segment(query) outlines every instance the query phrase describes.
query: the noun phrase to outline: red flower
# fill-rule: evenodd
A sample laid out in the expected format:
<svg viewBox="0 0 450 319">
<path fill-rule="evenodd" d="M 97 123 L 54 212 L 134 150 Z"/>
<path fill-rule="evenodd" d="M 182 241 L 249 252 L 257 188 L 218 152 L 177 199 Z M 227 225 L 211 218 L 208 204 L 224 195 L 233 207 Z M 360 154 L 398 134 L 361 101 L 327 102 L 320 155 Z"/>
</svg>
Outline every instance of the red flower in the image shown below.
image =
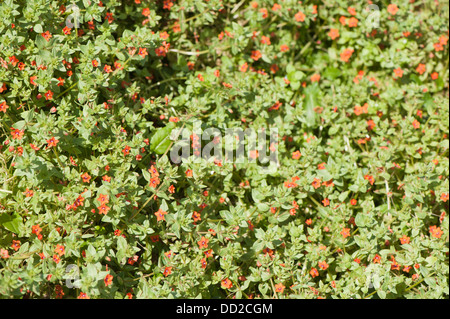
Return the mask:
<svg viewBox="0 0 450 319">
<path fill-rule="evenodd" d="M 133 257 L 128 259 L 128 264 L 133 265 L 138 261 L 139 257 L 140 256 L 134 255 Z"/>
<path fill-rule="evenodd" d="M 77 299 L 90 299 L 90 298 L 86 293 L 82 292 L 80 292 L 79 297 L 78 295 Z"/>
<path fill-rule="evenodd" d="M 172 272 L 172 268 L 174 267 L 165 267 L 164 271 L 163 272 L 163 273 L 165 277 L 169 276 Z"/>
<path fill-rule="evenodd" d="M 113 17 L 113 13 L 109 12 L 107 13 L 106 13 L 105 17 L 108 22 L 109 23 L 111 24 L 112 23 L 114 19 Z"/>
<path fill-rule="evenodd" d="M 305 21 L 305 17 L 306 17 L 304 13 L 300 11 L 296 13 L 295 16 L 294 15 L 296 21 L 299 22 L 303 22 Z"/>
<path fill-rule="evenodd" d="M 104 282 L 106 287 L 112 284 L 113 278 L 113 276 L 109 274 L 107 274 L 104 279 Z"/>
<path fill-rule="evenodd" d="M 0 248 L 0 255 L 3 259 L 7 259 L 11 256 L 9 256 L 9 252 L 6 249 Z"/>
<path fill-rule="evenodd" d="M 209 240 L 203 236 L 202 237 L 198 243 L 200 249 L 208 248 L 208 244 Z"/>
<path fill-rule="evenodd" d="M 166 43 L 166 41 L 164 41 L 162 46 L 159 47 L 155 49 L 155 53 L 158 57 L 159 56 L 165 57 L 167 53 L 168 52 L 170 47 L 170 43 Z"/>
<path fill-rule="evenodd" d="M 21 245 L 20 241 L 16 240 L 12 240 L 12 244 L 11 247 L 16 251 L 20 249 Z"/>
<path fill-rule="evenodd" d="M 279 283 L 275 285 L 275 290 L 277 293 L 281 293 L 281 295 L 284 291 L 285 287 L 282 283 Z"/>
<path fill-rule="evenodd" d="M 131 149 L 131 147 L 127 145 L 122 151 L 124 155 L 125 156 L 129 154 Z"/>
<path fill-rule="evenodd" d="M 248 65 L 246 61 L 244 64 L 240 66 L 239 70 L 241 71 L 239 72 L 245 73 L 247 71 L 248 67 Z"/>
<path fill-rule="evenodd" d="M 410 237 L 408 237 L 405 235 L 403 235 L 400 239 L 401 244 L 409 244 L 410 242 Z"/>
<path fill-rule="evenodd" d="M 258 11 L 262 14 L 262 18 L 264 19 L 268 17 L 268 10 L 266 8 L 262 8 Z"/>
<path fill-rule="evenodd" d="M 312 268 L 309 273 L 310 273 L 310 275 L 314 278 L 320 275 L 319 274 L 319 273 L 317 269 L 316 268 Z"/>
<path fill-rule="evenodd" d="M 58 144 L 59 140 L 55 139 L 57 138 L 52 137 L 51 139 L 47 140 L 47 148 L 52 147 L 56 147 L 56 144 Z"/>
<path fill-rule="evenodd" d="M 102 194 L 101 193 L 97 199 L 97 201 L 101 202 L 99 203 L 101 204 L 105 204 L 109 202 L 108 195 Z"/>
<path fill-rule="evenodd" d="M 354 108 L 354 113 L 358 116 L 364 113 L 368 114 L 368 107 L 369 107 L 368 103 L 366 103 L 362 106 L 361 106 L 356 105 Z"/>
<path fill-rule="evenodd" d="M 281 52 L 285 52 L 289 50 L 289 47 L 286 45 L 284 44 L 280 46 L 280 50 Z"/>
<path fill-rule="evenodd" d="M 314 179 L 312 183 L 312 186 L 316 189 L 320 187 L 321 185 L 321 179 L 315 178 Z"/>
<path fill-rule="evenodd" d="M 49 31 L 47 31 L 41 34 L 47 42 L 48 41 L 49 41 L 52 36 Z"/>
<path fill-rule="evenodd" d="M 42 230 L 42 228 L 38 225 L 33 225 L 32 228 L 32 233 L 38 235 L 39 235 Z"/>
<path fill-rule="evenodd" d="M 396 68 L 398 69 L 394 69 L 394 72 L 397 77 L 400 78 L 402 77 L 404 72 L 401 68 Z"/>
<path fill-rule="evenodd" d="M 110 209 L 110 207 L 109 207 L 104 204 L 103 204 L 98 207 L 99 213 L 100 214 L 106 215 Z"/>
<path fill-rule="evenodd" d="M 379 263 L 377 264 L 381 263 L 381 255 L 380 257 L 377 253 L 373 259 L 373 263 Z"/>
<path fill-rule="evenodd" d="M 296 160 L 298 160 L 301 156 L 300 150 L 299 152 L 298 150 L 293 153 L 292 154 L 292 158 Z"/>
<path fill-rule="evenodd" d="M 449 193 L 442 193 L 440 197 L 441 201 L 446 202 L 449 200 Z"/>
<path fill-rule="evenodd" d="M 213 250 L 211 249 L 208 250 L 204 252 L 206 258 L 212 258 L 213 256 Z"/>
<path fill-rule="evenodd" d="M 165 216 L 167 213 L 168 212 L 161 210 L 163 209 L 159 209 L 158 211 L 153 214 L 157 217 L 157 221 L 159 221 L 164 220 L 165 222 Z"/>
<path fill-rule="evenodd" d="M 322 261 L 318 263 L 319 268 L 323 269 L 321 270 L 325 270 L 330 266 L 325 262 L 327 261 Z"/>
<path fill-rule="evenodd" d="M 259 50 L 256 50 L 252 51 L 251 57 L 254 61 L 258 61 L 262 56 L 261 52 Z"/>
<path fill-rule="evenodd" d="M 47 101 L 48 100 L 52 100 L 53 98 L 53 92 L 50 90 L 48 90 L 44 95 Z"/>
<path fill-rule="evenodd" d="M 418 73 L 422 75 L 422 74 L 426 72 L 426 66 L 425 64 L 421 64 L 421 63 L 417 66 L 416 70 Z"/>
<path fill-rule="evenodd" d="M 394 257 L 395 256 L 391 256 L 391 270 L 399 270 L 400 268 L 400 266 L 396 261 Z"/>
<path fill-rule="evenodd" d="M 343 229 L 340 233 L 344 238 L 344 239 L 350 236 L 350 229 L 348 228 L 343 228 Z"/>
<path fill-rule="evenodd" d="M 143 58 L 145 58 L 146 55 L 148 55 L 147 49 L 145 48 L 140 48 L 138 54 Z"/>
<path fill-rule="evenodd" d="M 347 22 L 349 27 L 357 27 L 358 21 L 358 19 L 354 17 L 350 17 L 352 18 L 349 18 Z"/>
<path fill-rule="evenodd" d="M 195 223 L 196 222 L 201 220 L 201 216 L 200 213 L 199 213 L 195 211 L 194 211 L 192 215 L 192 217 Z"/>
<path fill-rule="evenodd" d="M 6 113 L 6 112 L 9 107 L 6 103 L 6 101 L 5 101 L 1 103 L 0 104 L 0 112 L 2 112 Z"/>
<path fill-rule="evenodd" d="M 374 177 L 371 175 L 364 175 L 364 179 L 369 181 L 370 184 L 373 185 L 375 180 L 374 181 Z"/>
<path fill-rule="evenodd" d="M 354 49 L 348 48 L 346 49 L 344 49 L 344 50 L 340 55 L 341 60 L 344 62 L 348 62 L 354 51 Z"/>
<path fill-rule="evenodd" d="M 201 268 L 205 269 L 207 265 L 207 262 L 205 258 L 203 258 L 200 260 Z"/>
<path fill-rule="evenodd" d="M 320 74 L 315 74 L 311 76 L 311 82 L 317 82 L 319 81 L 321 77 Z"/>
<path fill-rule="evenodd" d="M 164 0 L 163 3 L 163 9 L 165 9 L 170 10 L 173 5 L 173 1 L 171 0 Z"/>
<path fill-rule="evenodd" d="M 104 71 L 107 73 L 111 73 L 112 71 L 112 70 L 111 66 L 107 65 L 104 66 Z"/>
<path fill-rule="evenodd" d="M 165 31 L 161 32 L 160 33 L 160 38 L 164 40 L 168 39 L 169 38 L 169 34 Z M 189 65 L 189 62 L 188 63 Z"/>
<path fill-rule="evenodd" d="M 271 43 L 270 38 L 266 36 L 262 36 L 260 42 L 261 44 L 270 45 L 271 45 Z"/>
<path fill-rule="evenodd" d="M 339 31 L 338 29 L 330 29 L 330 30 L 328 34 L 329 37 L 333 40 L 334 40 L 340 36 Z"/>
<path fill-rule="evenodd" d="M 160 183 L 160 179 L 157 177 L 153 177 L 150 179 L 149 186 L 149 187 L 156 188 Z"/>
<path fill-rule="evenodd" d="M 65 253 L 65 247 L 63 245 L 57 244 L 55 250 L 55 251 L 59 256 L 63 256 Z"/>
<path fill-rule="evenodd" d="M 443 233 L 443 231 L 439 228 L 441 227 L 431 226 L 430 225 L 429 229 L 431 236 L 437 238 L 441 238 L 441 237 Z"/>
<path fill-rule="evenodd" d="M 82 174 L 81 177 L 83 181 L 83 182 L 88 183 L 90 182 L 91 176 L 86 172 Z"/>
<path fill-rule="evenodd" d="M 395 4 L 389 4 L 387 8 L 387 10 L 391 15 L 395 15 L 398 11 L 399 9 L 397 5 Z"/>
<path fill-rule="evenodd" d="M 61 261 L 60 257 L 56 254 L 54 256 L 53 254 L 52 260 L 57 264 Z"/>
<path fill-rule="evenodd" d="M 224 278 L 221 282 L 221 284 L 222 288 L 226 289 L 230 289 L 233 285 L 231 281 L 227 278 L 225 280 Z"/>
<path fill-rule="evenodd" d="M 24 130 L 20 130 L 12 128 L 10 129 L 12 129 L 11 136 L 12 134 L 12 139 L 14 139 L 21 140 L 24 134 Z"/>
</svg>

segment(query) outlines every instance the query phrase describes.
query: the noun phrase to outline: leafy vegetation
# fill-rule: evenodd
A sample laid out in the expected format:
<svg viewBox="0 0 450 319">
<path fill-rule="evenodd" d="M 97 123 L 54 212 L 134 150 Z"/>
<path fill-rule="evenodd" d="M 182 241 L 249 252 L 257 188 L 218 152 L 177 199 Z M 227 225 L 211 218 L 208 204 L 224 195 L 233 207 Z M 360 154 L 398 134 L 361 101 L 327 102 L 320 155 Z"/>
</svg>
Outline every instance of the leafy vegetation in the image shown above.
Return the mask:
<svg viewBox="0 0 450 319">
<path fill-rule="evenodd" d="M 0 297 L 8 298 L 448 298 L 449 144 L 448 2 L 428 0 L 367 1 L 223 0 L 103 0 L 62 1 L 44 0 L 0 0 Z M 204 142 L 193 132 L 190 158 L 178 164 L 170 160 L 170 151 L 176 139 L 175 128 L 195 131 L 195 123 L 201 123 L 201 129 L 216 128 L 224 134 L 227 128 L 278 129 L 278 142 L 269 147 L 279 158 L 278 168 L 262 174 L 259 162 L 230 163 L 198 156 Z M 226 148 L 224 139 L 214 141 Z"/>
</svg>

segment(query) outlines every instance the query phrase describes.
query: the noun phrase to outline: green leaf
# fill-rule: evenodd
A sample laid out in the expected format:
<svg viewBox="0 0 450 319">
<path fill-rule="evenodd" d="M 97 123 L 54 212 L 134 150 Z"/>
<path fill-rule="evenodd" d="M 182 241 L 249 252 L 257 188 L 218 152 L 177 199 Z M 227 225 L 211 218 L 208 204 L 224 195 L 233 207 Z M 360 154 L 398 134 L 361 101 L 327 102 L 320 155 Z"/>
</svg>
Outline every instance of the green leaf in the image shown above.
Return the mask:
<svg viewBox="0 0 450 319">
<path fill-rule="evenodd" d="M 443 89 L 445 85 L 445 83 L 443 77 L 439 77 L 436 81 L 436 91 L 438 92 L 442 90 L 443 90 Z"/>
<path fill-rule="evenodd" d="M 121 262 L 126 256 L 126 252 L 128 245 L 126 239 L 122 238 L 124 237 L 119 236 L 117 240 L 117 252 L 116 256 L 119 262 Z"/>
<path fill-rule="evenodd" d="M 267 204 L 263 203 L 259 203 L 258 202 L 257 207 L 260 212 L 265 212 L 269 210 L 269 206 Z"/>
<path fill-rule="evenodd" d="M 314 110 L 318 105 L 318 95 L 320 90 L 318 85 L 319 84 L 315 83 L 305 88 L 305 105 L 304 105 L 306 116 L 306 123 L 308 127 L 314 127 L 316 126 L 317 116 L 316 112 Z"/>
<path fill-rule="evenodd" d="M 302 84 L 298 81 L 292 81 L 290 84 L 291 87 L 294 91 L 299 89 L 300 88 L 300 84 Z"/>
<path fill-rule="evenodd" d="M 15 213 L 14 212 L 11 216 L 5 213 L 4 213 L 0 215 L 0 224 L 8 230 L 14 233 L 19 234 L 20 232 L 20 226 L 22 223 L 22 219 L 19 214 Z"/>
<path fill-rule="evenodd" d="M 410 77 L 411 80 L 420 85 L 422 84 L 422 82 L 419 77 L 415 74 L 411 74 Z"/>
<path fill-rule="evenodd" d="M 163 128 L 159 128 L 152 137 L 150 143 L 150 149 L 157 154 L 161 155 L 165 153 L 169 147 L 172 141 L 170 139 L 170 135 L 175 126 L 174 122 L 169 122 L 169 124 Z"/>
<path fill-rule="evenodd" d="M 338 198 L 340 202 L 344 202 L 344 201 L 348 196 L 349 191 L 344 191 L 346 192 L 341 193 Z"/>
<path fill-rule="evenodd" d="M 380 298 L 381 299 L 385 299 L 386 297 L 386 292 L 381 290 L 380 290 L 378 291 L 377 292 L 377 293 Z"/>
<path fill-rule="evenodd" d="M 35 32 L 40 34 L 43 33 L 43 29 L 41 25 L 39 24 L 35 24 L 37 25 L 34 25 L 33 29 Z"/>
<path fill-rule="evenodd" d="M 324 77 L 329 79 L 332 80 L 336 79 L 337 77 L 341 76 L 342 72 L 338 69 L 333 67 L 328 67 L 323 74 Z"/>
<path fill-rule="evenodd" d="M 294 74 L 294 80 L 301 81 L 305 75 L 304 73 L 300 71 L 296 71 Z"/>
</svg>

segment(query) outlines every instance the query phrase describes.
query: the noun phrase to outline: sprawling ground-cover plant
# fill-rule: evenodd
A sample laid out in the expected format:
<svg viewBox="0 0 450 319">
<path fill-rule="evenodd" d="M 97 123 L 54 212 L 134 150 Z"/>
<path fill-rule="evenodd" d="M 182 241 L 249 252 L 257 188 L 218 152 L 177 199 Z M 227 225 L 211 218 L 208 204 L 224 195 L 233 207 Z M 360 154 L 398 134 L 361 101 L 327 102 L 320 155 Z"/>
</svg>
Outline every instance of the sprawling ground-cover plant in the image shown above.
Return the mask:
<svg viewBox="0 0 450 319">
<path fill-rule="evenodd" d="M 448 223 L 449 219 L 448 102 L 448 6 L 442 1 L 300 1 L 168 0 L 84 1 L 10 0 L 0 2 L 0 296 L 7 298 L 362 298 L 448 298 Z M 278 129 L 279 139 L 269 150 L 278 154 L 279 167 L 264 174 L 256 163 L 232 163 L 197 158 L 202 138 L 192 133 L 192 157 L 178 165 L 170 159 L 174 127 L 194 129 L 196 123 L 206 128 Z"/>
</svg>

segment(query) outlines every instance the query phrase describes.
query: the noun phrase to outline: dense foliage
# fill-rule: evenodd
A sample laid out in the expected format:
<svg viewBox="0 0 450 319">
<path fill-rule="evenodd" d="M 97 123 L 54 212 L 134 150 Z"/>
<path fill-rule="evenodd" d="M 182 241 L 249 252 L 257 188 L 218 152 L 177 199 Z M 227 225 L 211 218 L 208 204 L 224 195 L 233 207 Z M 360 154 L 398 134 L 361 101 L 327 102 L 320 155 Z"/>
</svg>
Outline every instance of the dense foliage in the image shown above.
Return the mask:
<svg viewBox="0 0 450 319">
<path fill-rule="evenodd" d="M 448 2 L 427 0 L 366 1 L 222 0 L 86 0 L 80 1 L 0 0 L 0 297 L 10 298 L 448 298 L 449 201 L 449 141 Z M 200 141 L 192 134 L 192 157 L 178 164 L 171 161 L 169 154 L 174 141 L 173 127 L 191 129 L 200 121 L 202 128 L 278 129 L 279 141 L 269 148 L 278 154 L 278 168 L 262 173 L 258 162 L 230 163 L 197 157 Z"/>
</svg>

